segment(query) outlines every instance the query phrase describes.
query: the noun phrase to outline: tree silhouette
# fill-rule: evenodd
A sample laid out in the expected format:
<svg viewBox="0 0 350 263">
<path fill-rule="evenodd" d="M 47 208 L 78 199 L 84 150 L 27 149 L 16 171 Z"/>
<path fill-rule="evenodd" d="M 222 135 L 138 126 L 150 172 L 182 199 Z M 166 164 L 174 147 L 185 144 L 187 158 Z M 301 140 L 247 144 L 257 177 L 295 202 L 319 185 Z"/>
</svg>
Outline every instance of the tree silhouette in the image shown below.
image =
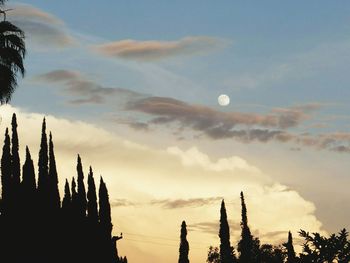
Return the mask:
<svg viewBox="0 0 350 263">
<path fill-rule="evenodd" d="M 47 143 L 46 126 L 46 122 L 45 118 L 43 119 L 42 128 L 41 141 L 40 146 L 38 162 L 38 166 L 39 170 L 38 175 L 38 192 L 40 196 L 40 199 L 45 210 L 46 208 L 47 210 L 48 196 L 49 191 L 48 176 L 48 147 Z"/>
<path fill-rule="evenodd" d="M 46 133 L 46 121 L 43 119 L 38 166 L 39 173 L 38 188 L 36 182 L 34 164 L 28 147 L 26 147 L 26 155 L 23 167 L 22 178 L 20 175 L 21 171 L 12 167 L 20 165 L 16 115 L 12 116 L 12 141 L 8 129 L 6 129 L 1 162 L 1 174 L 2 196 L 0 203 L 0 262 L 14 262 L 59 263 L 63 262 L 70 263 L 76 262 L 97 263 L 127 263 L 127 257 L 118 257 L 117 242 L 122 236 L 112 236 L 111 210 L 107 187 L 101 176 L 99 192 L 99 211 L 97 205 L 96 189 L 91 166 L 88 178 L 88 205 L 81 205 L 78 194 L 85 193 L 85 189 L 82 163 L 79 155 L 77 163 L 78 179 L 78 192 L 74 176 L 70 187 L 67 179 L 65 183 L 64 196 L 62 202 L 62 208 L 58 187 L 58 179 L 52 134 L 50 132 L 48 145 Z"/>
<path fill-rule="evenodd" d="M 282 247 L 278 246 L 274 246 L 270 244 L 264 244 L 260 247 L 257 261 L 257 262 L 262 263 L 281 263 L 285 262 L 286 255 L 285 254 Z"/>
<path fill-rule="evenodd" d="M 241 239 L 238 244 L 238 250 L 240 253 L 239 262 L 242 263 L 251 263 L 256 261 L 256 253 L 258 249 L 259 245 L 259 243 L 258 238 L 254 240 L 253 236 L 252 236 L 248 225 L 247 210 L 244 198 L 243 192 L 242 191 L 240 195 L 241 199 L 241 204 L 242 208 L 241 217 L 242 217 L 241 222 Z"/>
<path fill-rule="evenodd" d="M 71 209 L 72 198 L 71 195 L 69 183 L 67 179 L 66 178 L 65 185 L 65 192 L 64 197 L 62 203 L 62 209 L 63 213 L 66 217 L 70 215 Z"/>
<path fill-rule="evenodd" d="M 2 8 L 5 0 L 0 0 L 0 10 L 4 17 L 4 20 L 0 22 L 0 104 L 8 103 L 11 99 L 12 95 L 17 87 L 17 77 L 18 73 L 23 77 L 25 73 L 23 62 L 26 52 L 25 41 L 24 43 L 25 36 L 23 31 L 19 28 L 10 22 L 6 21 L 6 12 Z"/>
<path fill-rule="evenodd" d="M 14 113 L 12 117 L 12 123 L 11 121 L 12 129 L 12 137 L 11 141 L 12 145 L 11 151 L 12 163 L 12 177 L 13 187 L 15 188 L 15 192 L 18 192 L 19 187 L 20 183 L 20 177 L 21 173 L 19 152 L 19 143 L 17 129 L 17 125 L 16 114 Z"/>
<path fill-rule="evenodd" d="M 189 251 L 189 244 L 187 240 L 187 234 L 186 223 L 187 222 L 183 221 L 181 227 L 180 243 L 179 254 L 179 258 L 178 263 L 189 263 L 188 255 Z"/>
<path fill-rule="evenodd" d="M 36 183 L 34 166 L 28 146 L 26 146 L 26 155 L 25 162 L 22 169 L 23 177 L 21 184 L 22 186 L 24 196 L 26 196 L 30 198 L 31 202 L 35 201 L 34 200 L 36 188 Z"/>
<path fill-rule="evenodd" d="M 90 223 L 92 223 L 96 224 L 98 221 L 97 199 L 97 197 L 95 183 L 91 166 L 90 167 L 88 177 L 88 190 L 87 197 L 88 201 L 87 206 L 87 216 Z"/>
<path fill-rule="evenodd" d="M 236 262 L 234 251 L 233 247 L 231 247 L 230 240 L 230 232 L 227 217 L 226 209 L 224 200 L 222 200 L 220 212 L 220 228 L 219 232 L 220 244 L 220 262 L 223 263 L 229 263 Z"/>
<path fill-rule="evenodd" d="M 287 263 L 295 263 L 296 261 L 296 257 L 294 249 L 293 242 L 292 234 L 289 230 L 288 235 L 288 239 L 287 243 L 284 243 L 283 245 L 287 250 Z"/>
<path fill-rule="evenodd" d="M 111 237 L 112 224 L 111 221 L 111 210 L 109 200 L 108 190 L 107 190 L 105 182 L 104 182 L 102 177 L 100 178 L 99 197 L 99 216 L 100 226 L 106 238 L 110 239 Z"/>
<path fill-rule="evenodd" d="M 216 247 L 210 246 L 208 251 L 207 258 L 206 262 L 209 263 L 220 263 L 220 252 L 218 247 Z"/>
<path fill-rule="evenodd" d="M 80 155 L 78 155 L 77 162 L 77 174 L 78 194 L 78 199 L 79 215 L 80 217 L 84 217 L 86 216 L 86 212 L 87 204 L 85 187 L 84 182 L 84 178 L 81 160 Z"/>
<path fill-rule="evenodd" d="M 5 134 L 5 138 L 4 142 L 2 155 L 1 162 L 1 170 L 2 192 L 2 214 L 6 215 L 9 211 L 10 207 L 12 190 L 11 187 L 11 152 L 10 137 L 8 133 L 8 128 L 6 128 Z"/>
<path fill-rule="evenodd" d="M 51 201 L 50 207 L 57 211 L 60 207 L 60 196 L 58 186 L 58 177 L 57 173 L 55 157 L 54 150 L 54 145 L 52 139 L 52 135 L 50 131 L 49 138 L 49 170 L 48 181 L 50 189 L 49 188 L 50 198 L 50 203 Z"/>
</svg>

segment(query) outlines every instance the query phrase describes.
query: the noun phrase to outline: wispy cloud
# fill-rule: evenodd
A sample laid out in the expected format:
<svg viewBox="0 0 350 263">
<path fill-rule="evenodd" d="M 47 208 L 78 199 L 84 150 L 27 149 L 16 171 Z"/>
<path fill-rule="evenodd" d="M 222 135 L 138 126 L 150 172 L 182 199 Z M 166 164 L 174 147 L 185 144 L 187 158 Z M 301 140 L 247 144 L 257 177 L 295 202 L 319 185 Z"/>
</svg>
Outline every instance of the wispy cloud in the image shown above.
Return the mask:
<svg viewBox="0 0 350 263">
<path fill-rule="evenodd" d="M 77 43 L 77 41 L 68 31 L 63 21 L 52 14 L 27 4 L 16 4 L 10 6 L 14 10 L 9 11 L 7 16 L 8 20 L 19 26 L 26 34 L 26 38 L 31 41 L 38 45 L 42 48 L 46 49 L 51 47 L 55 48 L 59 47 L 61 48 L 71 46 Z"/>
<path fill-rule="evenodd" d="M 201 198 L 181 199 L 172 199 L 154 200 L 150 203 L 155 205 L 160 205 L 165 208 L 170 209 L 175 209 L 187 207 L 199 207 L 207 205 L 216 204 L 223 198 L 221 197 L 212 197 L 208 198 Z"/>
<path fill-rule="evenodd" d="M 210 234 L 217 235 L 218 236 L 220 223 L 218 219 L 217 221 L 201 222 L 190 224 L 188 226 L 189 231 L 198 231 Z M 240 226 L 239 222 L 235 222 L 231 220 L 228 220 L 230 227 L 230 231 L 231 233 L 240 231 Z"/>
<path fill-rule="evenodd" d="M 130 39 L 117 41 L 94 46 L 92 48 L 96 50 L 100 53 L 109 57 L 133 60 L 150 61 L 154 61 L 177 56 L 185 56 L 202 55 L 217 49 L 225 47 L 229 41 L 219 38 L 204 36 L 192 36 L 173 41 L 160 41 L 156 40 L 148 41 L 139 41 Z"/>
<path fill-rule="evenodd" d="M 64 89 L 63 89 L 66 94 L 75 97 L 69 100 L 69 103 L 74 105 L 89 104 L 101 104 L 106 103 L 109 99 L 116 98 L 117 96 L 131 99 L 140 98 L 144 96 L 144 95 L 134 91 L 122 88 L 114 87 L 107 87 L 99 84 L 89 79 L 84 75 L 77 71 L 65 70 L 55 70 L 38 76 L 34 79 L 41 82 L 54 83 L 63 85 Z"/>
<path fill-rule="evenodd" d="M 303 146 L 339 152 L 350 152 L 350 133 L 344 132 L 338 132 L 317 134 L 292 132 L 290 129 L 299 127 L 306 121 L 311 119 L 314 112 L 321 108 L 324 105 L 320 103 L 312 103 L 285 108 L 275 108 L 265 114 L 234 112 L 222 112 L 206 106 L 191 104 L 171 98 L 157 97 L 149 97 L 127 103 L 127 110 L 144 113 L 153 117 L 146 123 L 149 125 L 166 125 L 174 123 L 180 126 L 181 129 L 187 128 L 199 132 L 212 139 L 234 139 L 246 143 L 250 143 L 256 141 L 264 143 L 274 141 L 285 143 L 289 142 Z"/>
<path fill-rule="evenodd" d="M 159 125 L 176 121 L 185 126 L 189 126 L 196 130 L 202 130 L 215 139 L 216 134 L 214 131 L 218 129 L 230 131 L 233 128 L 240 125 L 251 126 L 258 125 L 258 126 L 284 129 L 298 126 L 305 120 L 309 118 L 311 112 L 321 107 L 321 104 L 311 104 L 289 108 L 278 108 L 274 109 L 269 113 L 264 115 L 262 114 L 234 112 L 222 112 L 206 106 L 191 104 L 171 98 L 161 97 L 149 97 L 129 103 L 126 109 L 141 112 L 156 116 L 151 122 Z"/>
</svg>

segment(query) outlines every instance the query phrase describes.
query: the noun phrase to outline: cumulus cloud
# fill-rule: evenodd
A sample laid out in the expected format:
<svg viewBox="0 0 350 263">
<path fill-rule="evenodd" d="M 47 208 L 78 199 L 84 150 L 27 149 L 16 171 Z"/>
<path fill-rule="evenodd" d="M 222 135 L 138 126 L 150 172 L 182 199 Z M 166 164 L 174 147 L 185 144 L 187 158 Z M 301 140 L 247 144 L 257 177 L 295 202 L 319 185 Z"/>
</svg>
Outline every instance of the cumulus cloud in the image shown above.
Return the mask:
<svg viewBox="0 0 350 263">
<path fill-rule="evenodd" d="M 209 156 L 201 152 L 195 147 L 189 148 L 188 150 L 184 151 L 176 147 L 169 147 L 167 150 L 168 153 L 178 156 L 181 160 L 183 165 L 188 166 L 194 166 L 201 167 L 204 169 L 211 171 L 233 171 L 231 172 L 240 171 L 246 171 L 251 172 L 257 174 L 261 174 L 261 171 L 255 167 L 254 167 L 247 163 L 247 161 L 237 156 L 233 156 L 228 158 L 221 158 L 214 162 L 210 160 Z"/>
<path fill-rule="evenodd" d="M 42 48 L 48 48 L 52 47 L 55 48 L 59 47 L 61 48 L 71 46 L 77 43 L 76 39 L 69 33 L 63 21 L 52 14 L 49 13 L 30 5 L 24 4 L 17 4 L 10 6 L 13 10 L 9 11 L 7 16 L 8 20 L 19 26 L 26 34 L 26 38 L 38 45 Z"/>
<path fill-rule="evenodd" d="M 75 97 L 74 99 L 70 99 L 69 103 L 74 105 L 89 104 L 101 104 L 105 103 L 110 99 L 118 97 L 126 98 L 131 99 L 140 98 L 145 96 L 141 94 L 127 89 L 115 87 L 115 88 L 103 86 L 89 79 L 84 75 L 77 71 L 65 70 L 56 70 L 40 75 L 35 78 L 38 81 L 47 83 L 60 84 L 64 86 L 64 92 L 68 95 Z"/>
<path fill-rule="evenodd" d="M 171 57 L 180 56 L 189 56 L 205 54 L 213 50 L 224 47 L 228 44 L 226 40 L 223 39 L 205 36 L 193 36 L 191 37 L 187 37 L 174 41 L 156 41 L 158 40 L 148 41 L 124 40 L 107 43 L 95 46 L 93 48 L 102 54 L 109 57 L 133 60 L 150 61 L 155 61 Z"/>
</svg>

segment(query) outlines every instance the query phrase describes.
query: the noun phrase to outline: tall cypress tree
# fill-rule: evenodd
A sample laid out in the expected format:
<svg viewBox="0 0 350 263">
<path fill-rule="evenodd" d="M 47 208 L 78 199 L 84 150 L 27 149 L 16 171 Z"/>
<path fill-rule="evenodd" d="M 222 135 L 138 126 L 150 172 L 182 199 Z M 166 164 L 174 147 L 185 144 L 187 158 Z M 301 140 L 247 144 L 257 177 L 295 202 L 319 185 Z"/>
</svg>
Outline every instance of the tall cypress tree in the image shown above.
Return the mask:
<svg viewBox="0 0 350 263">
<path fill-rule="evenodd" d="M 12 147 L 11 151 L 12 163 L 12 176 L 13 186 L 16 192 L 17 195 L 20 183 L 20 166 L 19 147 L 19 143 L 17 129 L 17 125 L 16 114 L 14 113 L 12 117 L 12 123 L 11 121 L 12 129 Z"/>
<path fill-rule="evenodd" d="M 10 137 L 8 132 L 8 128 L 6 128 L 2 155 L 1 162 L 1 170 L 2 192 L 2 210 L 3 208 L 2 214 L 6 215 L 10 206 L 12 189 L 11 188 L 11 169 L 12 171 L 11 164 L 11 154 Z"/>
<path fill-rule="evenodd" d="M 230 240 L 230 233 L 225 204 L 224 200 L 222 200 L 220 212 L 220 228 L 219 232 L 220 244 L 220 262 L 223 263 L 230 263 L 235 262 L 235 259 L 233 247 L 231 247 Z"/>
<path fill-rule="evenodd" d="M 79 154 L 78 156 L 77 161 L 77 177 L 78 191 L 79 215 L 81 217 L 85 217 L 86 215 L 87 202 L 86 197 L 86 192 L 84 182 L 84 177 L 81 159 Z"/>
<path fill-rule="evenodd" d="M 42 201 L 47 200 L 49 191 L 48 190 L 48 147 L 47 143 L 46 126 L 46 122 L 45 118 L 43 119 L 42 128 L 41 142 L 40 146 L 38 164 L 39 171 L 38 176 L 38 189 L 40 197 Z"/>
<path fill-rule="evenodd" d="M 188 255 L 189 251 L 189 244 L 187 240 L 187 234 L 186 223 L 187 222 L 183 221 L 181 227 L 180 243 L 179 254 L 179 258 L 178 263 L 189 263 Z"/>
<path fill-rule="evenodd" d="M 111 239 L 112 224 L 111 221 L 111 210 L 110 206 L 109 199 L 108 191 L 102 177 L 101 177 L 100 181 L 99 194 L 99 218 L 101 229 L 103 233 L 105 238 L 110 239 Z"/>
<path fill-rule="evenodd" d="M 72 206 L 71 204 L 72 213 L 74 216 L 78 215 L 78 194 L 76 188 L 76 184 L 74 176 L 72 179 L 71 186 L 71 190 Z"/>
<path fill-rule="evenodd" d="M 251 234 L 248 224 L 247 213 L 247 209 L 245 203 L 243 192 L 242 191 L 240 195 L 241 197 L 242 215 L 241 228 L 241 239 L 238 244 L 238 250 L 240 253 L 239 263 L 250 263 L 254 262 L 254 257 L 253 253 L 254 243 L 253 237 Z"/>
<path fill-rule="evenodd" d="M 49 174 L 48 178 L 50 199 L 50 207 L 54 209 L 59 209 L 60 207 L 60 196 L 58 186 L 58 178 L 56 164 L 54 152 L 54 146 L 51 133 L 50 131 L 49 138 Z"/>
<path fill-rule="evenodd" d="M 32 202 L 36 191 L 36 184 L 34 166 L 28 146 L 26 146 L 26 155 L 25 162 L 22 169 L 23 176 L 22 177 L 22 181 L 21 183 L 24 195 L 24 199 L 25 198 L 31 199 Z"/>
<path fill-rule="evenodd" d="M 62 209 L 64 214 L 67 215 L 70 213 L 72 200 L 69 184 L 67 179 L 66 178 L 65 185 L 65 192 L 64 197 L 62 203 Z"/>
<path fill-rule="evenodd" d="M 286 247 L 287 251 L 287 263 L 295 263 L 296 261 L 296 257 L 294 248 L 293 243 L 292 233 L 289 231 L 288 235 L 288 239 L 287 243 L 283 244 Z"/>
<path fill-rule="evenodd" d="M 97 223 L 98 221 L 98 214 L 97 201 L 97 197 L 95 183 L 91 166 L 90 167 L 88 177 L 88 188 L 87 197 L 88 201 L 87 206 L 87 216 L 89 220 L 89 222 Z"/>
</svg>

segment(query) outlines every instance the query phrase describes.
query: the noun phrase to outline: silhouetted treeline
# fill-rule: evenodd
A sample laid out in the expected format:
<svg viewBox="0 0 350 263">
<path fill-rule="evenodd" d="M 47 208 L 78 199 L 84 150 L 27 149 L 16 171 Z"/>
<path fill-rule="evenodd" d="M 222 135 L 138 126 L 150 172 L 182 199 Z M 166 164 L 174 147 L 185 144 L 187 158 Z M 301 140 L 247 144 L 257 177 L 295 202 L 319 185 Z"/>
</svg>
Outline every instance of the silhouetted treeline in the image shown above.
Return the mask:
<svg viewBox="0 0 350 263">
<path fill-rule="evenodd" d="M 229 229 L 225 205 L 224 201 L 222 201 L 220 213 L 221 213 L 219 234 L 220 240 L 220 248 L 211 246 L 208 251 L 207 262 L 210 263 L 293 263 L 330 263 L 334 262 L 343 263 L 350 263 L 350 240 L 348 240 L 348 233 L 345 229 L 341 230 L 339 234 L 333 234 L 329 237 L 325 237 L 317 233 L 310 234 L 300 229 L 299 234 L 304 240 L 302 253 L 297 256 L 294 249 L 292 234 L 288 232 L 287 242 L 281 245 L 261 244 L 259 238 L 252 236 L 248 223 L 247 209 L 243 193 L 241 191 L 241 236 L 237 246 L 238 255 L 236 257 L 234 253 L 234 248 L 230 246 L 229 236 Z"/>
<path fill-rule="evenodd" d="M 292 233 L 289 230 L 287 241 L 281 245 L 261 244 L 259 238 L 253 236 L 248 225 L 247 209 L 243 193 L 241 192 L 241 235 L 237 245 L 237 256 L 233 246 L 231 246 L 230 237 L 230 232 L 225 204 L 224 200 L 222 200 L 220 211 L 220 225 L 219 230 L 220 246 L 210 246 L 207 254 L 207 258 L 206 262 L 211 263 L 331 263 L 335 262 L 340 263 L 350 263 L 350 242 L 346 229 L 342 229 L 338 234 L 333 234 L 328 237 L 323 236 L 318 233 L 309 233 L 303 230 L 298 231 L 299 236 L 305 240 L 302 246 L 302 252 L 297 256 L 294 249 Z M 183 221 L 181 229 L 180 256 L 179 263 L 185 262 L 189 263 L 188 254 L 190 248 L 186 238 L 185 240 L 183 233 L 187 234 L 186 225 Z M 186 261 L 180 261 L 183 256 L 183 244 L 186 243 Z"/>
<path fill-rule="evenodd" d="M 85 186 L 83 168 L 80 156 L 78 154 L 77 165 L 77 185 L 74 176 L 70 184 L 66 179 L 64 190 L 64 196 L 61 203 L 52 134 L 47 138 L 45 118 L 43 122 L 38 163 L 38 181 L 36 179 L 33 161 L 28 147 L 26 147 L 26 156 L 22 168 L 20 163 L 16 116 L 14 113 L 11 125 L 11 133 L 6 129 L 1 162 L 1 173 L 2 195 L 0 202 L 0 262 L 20 263 L 24 262 L 43 263 L 56 262 L 65 263 L 73 262 L 78 263 L 82 262 L 101 263 L 128 263 L 126 258 L 119 257 L 116 244 L 121 237 L 112 236 L 111 210 L 107 188 L 105 182 L 100 177 L 99 190 L 97 194 L 92 168 L 89 168 L 87 192 Z"/>
</svg>

